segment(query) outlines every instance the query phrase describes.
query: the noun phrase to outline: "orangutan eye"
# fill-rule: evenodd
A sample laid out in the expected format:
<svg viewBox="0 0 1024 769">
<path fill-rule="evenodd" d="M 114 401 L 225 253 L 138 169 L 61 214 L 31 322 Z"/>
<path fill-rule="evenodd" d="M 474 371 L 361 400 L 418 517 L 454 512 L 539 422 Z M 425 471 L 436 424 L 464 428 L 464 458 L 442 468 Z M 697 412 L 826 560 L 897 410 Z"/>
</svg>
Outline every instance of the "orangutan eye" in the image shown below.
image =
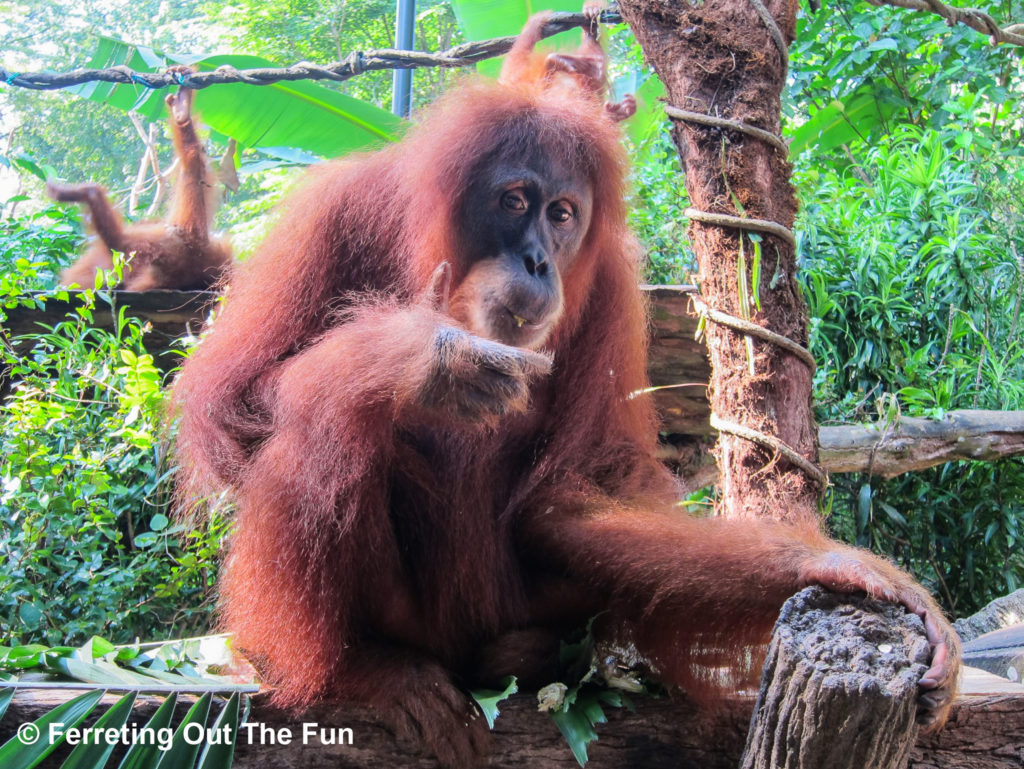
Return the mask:
<svg viewBox="0 0 1024 769">
<path fill-rule="evenodd" d="M 517 213 L 521 213 L 526 211 L 528 207 L 527 201 L 519 191 L 506 191 L 501 198 L 501 207 L 508 211 Z"/>
<path fill-rule="evenodd" d="M 571 206 L 564 202 L 555 202 L 548 209 L 548 216 L 551 221 L 557 224 L 565 224 L 574 218 L 574 212 Z"/>
</svg>

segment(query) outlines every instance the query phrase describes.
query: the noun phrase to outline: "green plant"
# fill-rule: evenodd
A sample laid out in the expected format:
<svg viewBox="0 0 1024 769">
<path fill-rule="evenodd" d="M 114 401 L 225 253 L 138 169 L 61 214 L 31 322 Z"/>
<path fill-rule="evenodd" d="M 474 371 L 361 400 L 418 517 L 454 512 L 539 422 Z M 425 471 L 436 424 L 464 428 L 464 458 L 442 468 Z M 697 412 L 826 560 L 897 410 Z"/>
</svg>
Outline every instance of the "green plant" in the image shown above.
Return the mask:
<svg viewBox="0 0 1024 769">
<path fill-rule="evenodd" d="M 28 292 L 52 288 L 56 284 L 59 273 L 69 262 L 69 255 L 75 252 L 83 239 L 78 212 L 74 207 L 48 205 L 35 212 L 19 217 L 0 217 L 0 303 L 9 307 L 22 302 Z M 7 201 L 11 205 L 27 200 L 26 196 L 18 196 Z"/>
<path fill-rule="evenodd" d="M 202 530 L 186 531 L 169 519 L 169 479 L 173 471 L 165 461 L 163 376 L 142 344 L 146 327 L 126 315 L 107 291 L 78 292 L 73 312 L 55 327 L 14 339 L 0 351 L 0 361 L 12 389 L 0 407 L 0 579 L 0 624 L 14 641 L 74 642 L 101 630 L 118 640 L 158 633 L 189 632 L 206 627 L 218 548 L 227 524 L 219 518 Z M 25 287 L 37 286 L 49 264 L 11 250 L 7 254 L 11 267 L 4 280 L 0 305 L 44 304 L 50 296 L 68 298 L 67 292 L 25 294 Z M 114 329 L 97 328 L 97 317 L 110 313 Z M 59 244 L 66 235 L 59 229 L 54 236 Z"/>
<path fill-rule="evenodd" d="M 122 769 L 150 769 L 175 766 L 203 769 L 230 769 L 240 723 L 244 723 L 247 701 L 245 694 L 257 691 L 256 685 L 235 683 L 211 673 L 211 661 L 231 659 L 226 635 L 162 644 L 118 646 L 95 636 L 79 648 L 34 646 L 0 647 L 0 718 L 4 713 L 16 689 L 3 684 L 19 682 L 18 675 L 31 671 L 51 689 L 82 689 L 79 684 L 64 683 L 67 679 L 92 685 L 87 692 L 63 703 L 29 724 L 20 724 L 18 734 L 0 747 L 0 764 L 7 769 L 32 769 L 59 747 L 74 732 L 76 746 L 61 764 L 62 769 L 104 769 L 118 743 L 130 743 L 119 764 Z M 141 729 L 121 730 L 128 722 L 139 693 L 156 691 L 169 695 Z M 80 730 L 107 690 L 127 692 L 84 731 Z M 179 693 L 202 693 L 175 730 L 170 727 Z M 215 718 L 210 714 L 214 691 L 229 697 Z M 197 731 L 204 737 L 196 740 Z"/>
<path fill-rule="evenodd" d="M 983 164 L 960 132 L 903 126 L 882 144 L 853 147 L 856 164 L 841 169 L 802 162 L 798 174 L 805 203 L 799 227 L 803 276 L 811 317 L 811 346 L 819 365 L 815 380 L 819 420 L 847 422 L 874 418 L 878 399 L 884 399 L 889 420 L 903 414 L 937 418 L 956 408 L 1023 409 L 1024 351 L 1018 333 L 1024 272 L 1017 255 L 1024 252 L 1024 210 L 1007 190 L 1020 173 L 1021 158 L 1001 157 L 1010 170 L 1001 174 Z M 1024 583 L 1024 560 L 1017 550 L 1018 524 L 1024 511 L 1024 466 L 1019 459 L 986 464 L 955 463 L 889 480 L 851 476 L 834 476 L 832 526 L 844 537 L 889 553 L 927 582 L 951 611 L 966 613 Z"/>
</svg>

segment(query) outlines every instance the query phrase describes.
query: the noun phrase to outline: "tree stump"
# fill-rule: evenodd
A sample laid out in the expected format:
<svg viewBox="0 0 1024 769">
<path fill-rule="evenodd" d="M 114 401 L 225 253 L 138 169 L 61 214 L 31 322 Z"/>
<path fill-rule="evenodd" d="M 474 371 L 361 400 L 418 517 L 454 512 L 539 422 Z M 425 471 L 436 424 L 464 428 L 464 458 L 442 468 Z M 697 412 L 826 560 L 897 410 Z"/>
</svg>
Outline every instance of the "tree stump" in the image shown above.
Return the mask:
<svg viewBox="0 0 1024 769">
<path fill-rule="evenodd" d="M 919 730 L 915 722 L 918 680 L 928 667 L 929 647 L 921 620 L 898 606 L 862 597 L 836 594 L 814 586 L 800 592 L 785 604 L 775 627 L 741 765 L 742 769 L 790 769 L 824 767 L 831 769 L 905 769 Z"/>
</svg>

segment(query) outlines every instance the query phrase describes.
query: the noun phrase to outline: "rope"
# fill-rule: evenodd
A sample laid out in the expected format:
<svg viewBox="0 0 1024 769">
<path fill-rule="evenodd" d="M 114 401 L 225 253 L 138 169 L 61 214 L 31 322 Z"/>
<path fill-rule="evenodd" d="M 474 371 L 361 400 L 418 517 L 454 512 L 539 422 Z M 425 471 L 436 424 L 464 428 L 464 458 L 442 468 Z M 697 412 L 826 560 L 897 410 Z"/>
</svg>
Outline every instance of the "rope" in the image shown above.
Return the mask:
<svg viewBox="0 0 1024 769">
<path fill-rule="evenodd" d="M 749 0 L 761 19 L 773 41 L 778 51 L 783 69 L 783 80 L 788 72 L 788 46 L 777 23 L 774 18 L 765 6 L 760 0 Z"/>
<path fill-rule="evenodd" d="M 684 215 L 695 221 L 716 226 L 751 231 L 765 232 L 776 236 L 784 240 L 795 249 L 796 245 L 796 237 L 790 229 L 773 221 L 706 212 L 692 208 L 688 208 L 684 211 Z"/>
<path fill-rule="evenodd" d="M 768 435 L 731 421 L 723 420 L 712 412 L 710 420 L 711 426 L 720 432 L 730 434 L 744 439 L 768 449 L 773 450 L 801 469 L 823 490 L 828 486 L 828 475 L 816 465 L 798 453 L 784 442 L 774 436 Z"/>
<path fill-rule="evenodd" d="M 728 129 L 746 134 L 771 145 L 778 149 L 784 156 L 788 154 L 788 146 L 782 138 L 768 131 L 741 122 L 695 112 L 684 110 L 671 106 L 666 106 L 665 111 L 670 117 L 693 123 Z"/>
<path fill-rule="evenodd" d="M 807 365 L 812 375 L 816 369 L 816 362 L 808 349 L 788 338 L 750 321 L 710 308 L 698 296 L 691 296 L 690 299 L 698 313 L 715 323 L 758 338 L 771 343 L 788 351 Z"/>
</svg>

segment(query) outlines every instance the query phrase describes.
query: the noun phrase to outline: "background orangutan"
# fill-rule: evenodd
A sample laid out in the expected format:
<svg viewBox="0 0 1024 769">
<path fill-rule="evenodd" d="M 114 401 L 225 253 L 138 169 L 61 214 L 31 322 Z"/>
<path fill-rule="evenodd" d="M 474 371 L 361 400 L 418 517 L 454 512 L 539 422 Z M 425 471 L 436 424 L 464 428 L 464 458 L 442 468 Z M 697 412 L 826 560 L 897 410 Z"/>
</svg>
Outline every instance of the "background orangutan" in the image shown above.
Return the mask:
<svg viewBox="0 0 1024 769">
<path fill-rule="evenodd" d="M 561 637 L 601 611 L 605 632 L 636 644 L 668 682 L 698 693 L 743 677 L 786 598 L 811 583 L 898 600 L 924 617 L 935 652 L 923 681 L 922 716 L 930 724 L 943 720 L 957 666 L 956 637 L 931 599 L 910 577 L 870 554 L 830 541 L 814 526 L 694 518 L 678 512 L 675 480 L 654 457 L 657 420 L 646 396 L 645 307 L 638 286 L 638 250 L 625 225 L 623 155 L 613 118 L 594 83 L 570 87 L 564 53 L 548 69 L 528 61 L 541 19 L 530 22 L 498 84 L 469 81 L 443 98 L 398 146 L 314 169 L 256 256 L 233 275 L 225 308 L 177 380 L 183 494 L 197 496 L 228 485 L 235 493 L 238 521 L 222 583 L 224 624 L 260 667 L 281 705 L 300 706 L 319 700 L 369 704 L 402 733 L 420 738 L 449 766 L 468 766 L 485 747 L 486 724 L 474 715 L 463 687 L 513 674 L 544 684 Z"/>
<path fill-rule="evenodd" d="M 97 239 L 77 261 L 61 274 L 60 284 L 92 288 L 98 271 L 113 268 L 112 249 L 126 255 L 126 263 L 120 288 L 136 291 L 159 289 L 200 290 L 214 285 L 231 259 L 231 250 L 227 240 L 211 237 L 210 230 L 215 209 L 216 190 L 208 169 L 207 160 L 191 117 L 193 90 L 183 88 L 166 97 L 175 152 L 180 164 L 171 211 L 165 220 L 126 225 L 98 184 L 62 185 L 52 182 L 47 184 L 50 197 L 63 202 L 78 202 L 86 204 Z"/>
</svg>

